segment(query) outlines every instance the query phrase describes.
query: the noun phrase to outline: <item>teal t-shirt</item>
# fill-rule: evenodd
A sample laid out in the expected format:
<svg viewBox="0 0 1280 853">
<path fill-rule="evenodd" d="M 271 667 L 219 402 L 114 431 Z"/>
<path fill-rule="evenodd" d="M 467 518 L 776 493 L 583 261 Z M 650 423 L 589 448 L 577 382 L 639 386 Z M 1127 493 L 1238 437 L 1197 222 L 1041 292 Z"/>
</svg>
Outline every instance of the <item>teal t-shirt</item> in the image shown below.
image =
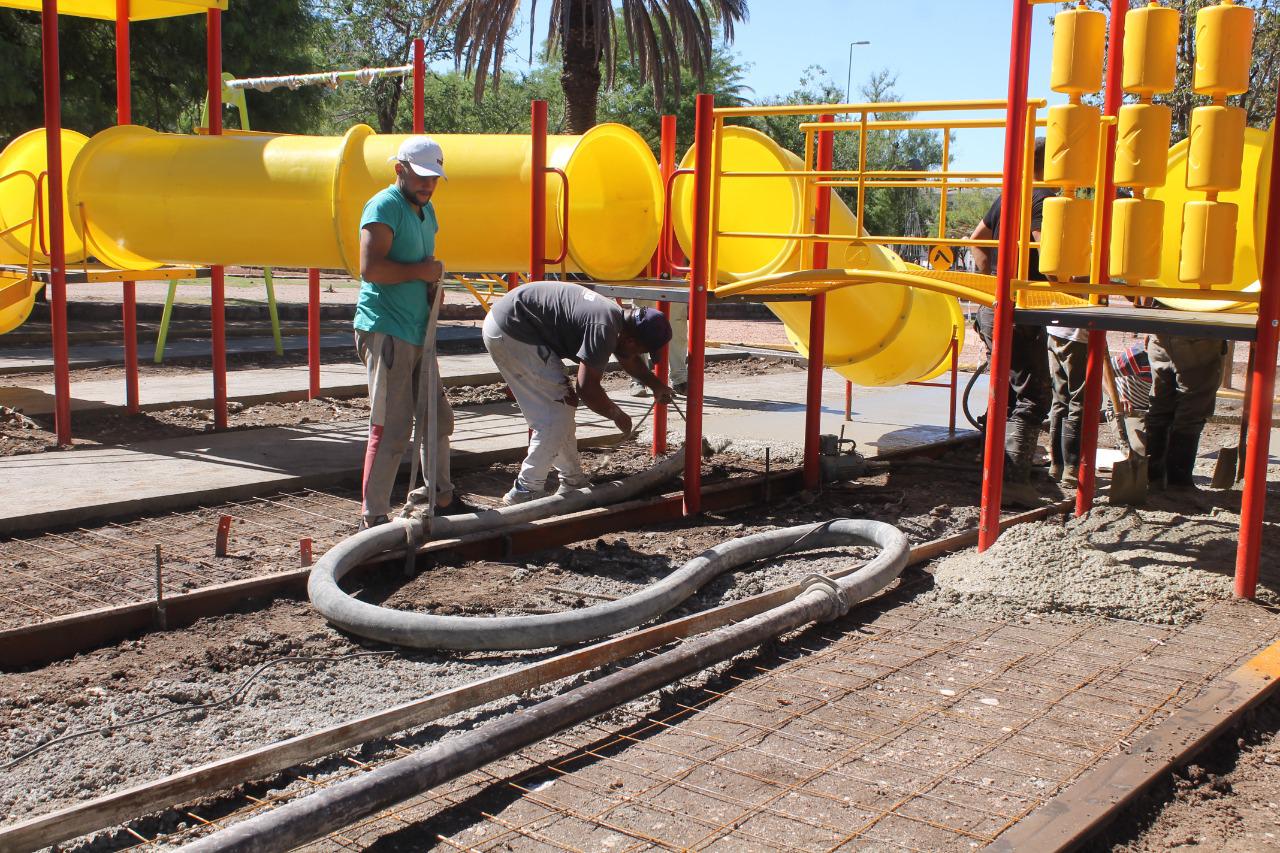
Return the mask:
<svg viewBox="0 0 1280 853">
<path fill-rule="evenodd" d="M 430 306 L 427 283 L 419 280 L 384 286 L 363 280 L 355 315 L 354 325 L 357 330 L 385 333 L 416 345 L 422 345 Z M 370 223 L 383 223 L 392 229 L 393 239 L 388 255 L 389 260 L 404 263 L 417 263 L 434 254 L 438 224 L 433 206 L 429 203 L 423 208 L 421 218 L 394 184 L 371 197 L 364 207 L 360 223 L 362 229 Z"/>
</svg>

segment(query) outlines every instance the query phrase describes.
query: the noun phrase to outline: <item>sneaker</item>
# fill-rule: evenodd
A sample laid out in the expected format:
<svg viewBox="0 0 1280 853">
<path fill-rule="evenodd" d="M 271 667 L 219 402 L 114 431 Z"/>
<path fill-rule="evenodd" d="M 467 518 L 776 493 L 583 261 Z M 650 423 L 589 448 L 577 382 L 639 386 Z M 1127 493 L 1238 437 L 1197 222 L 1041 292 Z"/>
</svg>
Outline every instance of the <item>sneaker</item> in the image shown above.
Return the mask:
<svg viewBox="0 0 1280 853">
<path fill-rule="evenodd" d="M 481 511 L 478 507 L 470 504 L 461 497 L 455 496 L 447 506 L 437 506 L 434 513 L 438 516 L 452 516 L 477 513 Z"/>
<path fill-rule="evenodd" d="M 555 494 L 561 496 L 566 495 L 590 486 L 591 482 L 589 478 L 584 475 L 579 478 L 562 478 Z"/>
<path fill-rule="evenodd" d="M 389 523 L 389 517 L 385 514 L 374 516 L 362 516 L 360 524 L 360 530 L 363 530 Z"/>
<path fill-rule="evenodd" d="M 637 382 L 633 382 L 630 387 L 630 394 L 632 397 L 645 398 L 652 396 L 652 391 L 645 386 Z"/>
<path fill-rule="evenodd" d="M 528 502 L 539 496 L 532 491 L 524 488 L 517 483 L 508 492 L 504 494 L 501 500 L 502 504 L 508 506 L 516 505 Z"/>
</svg>

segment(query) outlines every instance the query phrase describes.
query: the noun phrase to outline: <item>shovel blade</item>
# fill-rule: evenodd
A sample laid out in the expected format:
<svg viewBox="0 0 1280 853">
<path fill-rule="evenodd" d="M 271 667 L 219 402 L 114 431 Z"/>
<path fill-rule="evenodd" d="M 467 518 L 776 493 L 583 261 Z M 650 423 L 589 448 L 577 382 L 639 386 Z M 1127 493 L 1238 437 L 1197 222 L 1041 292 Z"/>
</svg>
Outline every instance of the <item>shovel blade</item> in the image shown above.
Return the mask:
<svg viewBox="0 0 1280 853">
<path fill-rule="evenodd" d="M 1142 457 L 1130 457 L 1115 461 L 1112 468 L 1109 495 L 1111 503 L 1138 505 L 1145 503 L 1148 491 L 1148 483 L 1147 460 Z"/>
<path fill-rule="evenodd" d="M 1211 481 L 1211 487 L 1220 490 L 1230 489 L 1235 485 L 1239 455 L 1239 449 L 1234 447 L 1225 447 L 1220 449 Z"/>
</svg>

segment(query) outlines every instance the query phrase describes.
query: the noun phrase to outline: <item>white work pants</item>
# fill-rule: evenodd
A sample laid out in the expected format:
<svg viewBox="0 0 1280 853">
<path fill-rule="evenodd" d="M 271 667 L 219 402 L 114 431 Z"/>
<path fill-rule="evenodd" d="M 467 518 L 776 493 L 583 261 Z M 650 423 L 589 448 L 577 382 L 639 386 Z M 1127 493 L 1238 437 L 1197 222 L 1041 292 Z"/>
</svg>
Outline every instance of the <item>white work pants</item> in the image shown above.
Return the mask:
<svg viewBox="0 0 1280 853">
<path fill-rule="evenodd" d="M 561 482 L 578 483 L 584 479 L 576 441 L 575 407 L 566 403 L 573 391 L 562 361 L 547 348 L 521 342 L 503 334 L 489 314 L 483 325 L 483 342 L 493 361 L 511 390 L 532 432 L 526 456 L 516 482 L 524 489 L 535 492 L 544 491 L 547 476 L 553 467 L 558 471 Z"/>
</svg>

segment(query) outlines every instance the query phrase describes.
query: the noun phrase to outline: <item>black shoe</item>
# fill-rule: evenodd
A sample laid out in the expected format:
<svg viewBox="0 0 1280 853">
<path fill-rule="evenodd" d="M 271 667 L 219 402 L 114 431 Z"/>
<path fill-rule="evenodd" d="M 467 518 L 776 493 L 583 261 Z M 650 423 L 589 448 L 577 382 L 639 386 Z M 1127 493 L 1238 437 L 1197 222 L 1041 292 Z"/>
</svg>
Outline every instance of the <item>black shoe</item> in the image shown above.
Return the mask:
<svg viewBox="0 0 1280 853">
<path fill-rule="evenodd" d="M 389 523 L 389 518 L 386 514 L 375 516 L 362 516 L 359 529 L 363 530 Z"/>
<path fill-rule="evenodd" d="M 437 506 L 435 512 L 436 516 L 453 516 L 477 513 L 481 511 L 480 508 L 470 504 L 460 497 L 454 497 L 450 503 L 443 507 Z"/>
</svg>

